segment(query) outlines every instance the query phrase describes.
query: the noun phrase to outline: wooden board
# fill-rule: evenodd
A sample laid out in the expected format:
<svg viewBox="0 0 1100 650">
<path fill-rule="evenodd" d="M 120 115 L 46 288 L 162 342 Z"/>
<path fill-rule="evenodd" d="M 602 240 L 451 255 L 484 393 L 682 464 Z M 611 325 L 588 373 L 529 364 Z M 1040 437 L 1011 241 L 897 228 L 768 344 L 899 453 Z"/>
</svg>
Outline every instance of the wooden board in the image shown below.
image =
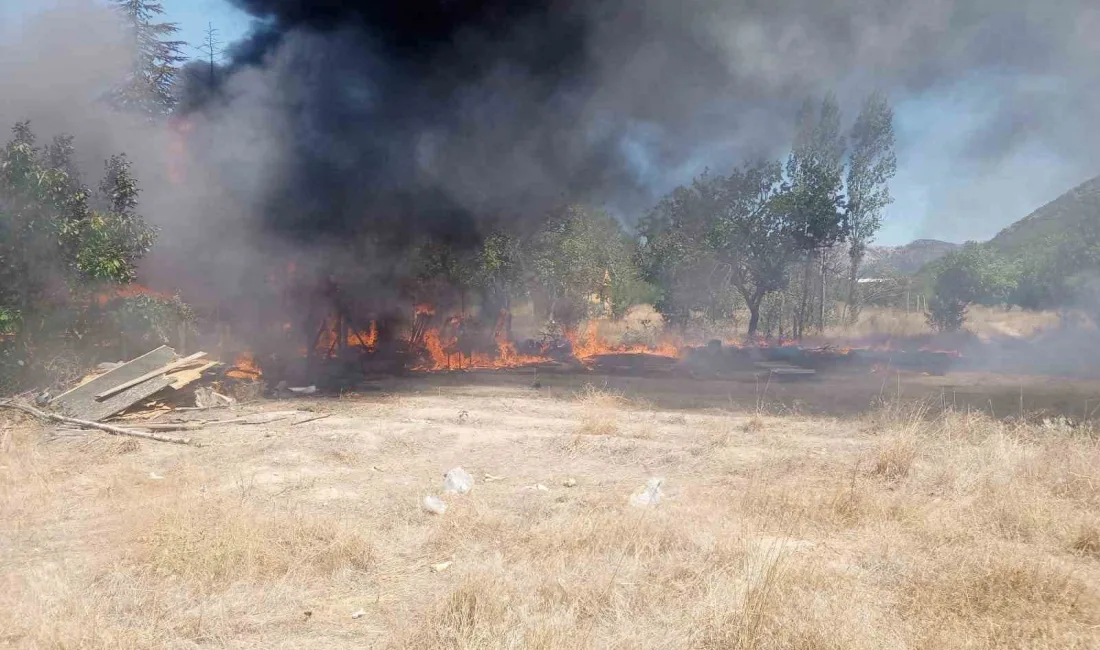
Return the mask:
<svg viewBox="0 0 1100 650">
<path fill-rule="evenodd" d="M 175 390 L 179 390 L 196 381 L 202 378 L 203 373 L 212 368 L 220 364 L 216 361 L 212 361 L 197 367 L 174 372 L 167 375 L 172 381 L 170 385 Z"/>
<path fill-rule="evenodd" d="M 55 398 L 50 404 L 55 409 L 72 417 L 95 421 L 103 420 L 153 395 L 171 384 L 172 380 L 166 376 L 160 376 L 133 387 L 100 402 L 95 399 L 96 394 L 138 377 L 172 362 L 175 358 L 175 351 L 167 346 L 163 346 L 103 374 Z"/>
</svg>

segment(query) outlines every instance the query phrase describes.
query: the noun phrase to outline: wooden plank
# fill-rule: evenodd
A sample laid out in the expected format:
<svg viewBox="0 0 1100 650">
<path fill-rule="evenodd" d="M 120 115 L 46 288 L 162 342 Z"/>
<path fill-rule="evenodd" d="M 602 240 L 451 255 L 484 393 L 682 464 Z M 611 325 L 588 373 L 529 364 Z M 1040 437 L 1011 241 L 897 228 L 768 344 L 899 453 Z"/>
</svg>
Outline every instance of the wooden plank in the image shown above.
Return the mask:
<svg viewBox="0 0 1100 650">
<path fill-rule="evenodd" d="M 207 355 L 205 352 L 199 352 L 184 358 L 167 364 L 161 367 L 102 391 L 96 394 L 95 398 L 101 401 L 115 394 L 137 385 L 148 380 L 195 363 L 199 359 Z"/>
<path fill-rule="evenodd" d="M 192 369 L 187 369 L 171 373 L 167 376 L 172 380 L 171 387 L 174 390 L 179 390 L 200 379 L 206 371 L 221 364 L 216 361 L 212 361 Z"/>
<path fill-rule="evenodd" d="M 102 401 L 93 400 L 80 405 L 77 417 L 97 421 L 105 420 L 149 398 L 170 386 L 172 379 L 162 375 L 142 383 Z M 76 412 L 75 408 L 65 412 Z"/>
<path fill-rule="evenodd" d="M 57 397 L 51 402 L 51 406 L 67 414 L 89 420 L 98 420 L 109 417 L 154 394 L 169 384 L 170 380 L 163 376 L 132 388 L 101 402 L 95 401 L 95 394 L 124 382 L 135 378 L 171 362 L 175 356 L 174 350 L 166 345 L 152 351 L 101 375 Z"/>
</svg>

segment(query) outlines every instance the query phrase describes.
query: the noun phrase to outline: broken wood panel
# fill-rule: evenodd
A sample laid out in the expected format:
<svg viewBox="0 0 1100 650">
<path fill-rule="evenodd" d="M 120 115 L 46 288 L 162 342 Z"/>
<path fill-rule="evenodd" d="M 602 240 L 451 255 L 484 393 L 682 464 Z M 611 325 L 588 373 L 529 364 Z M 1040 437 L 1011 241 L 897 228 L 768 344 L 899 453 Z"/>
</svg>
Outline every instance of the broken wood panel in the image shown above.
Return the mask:
<svg viewBox="0 0 1100 650">
<path fill-rule="evenodd" d="M 138 385 L 101 402 L 96 401 L 95 394 L 141 376 L 171 362 L 175 357 L 175 351 L 166 345 L 152 351 L 101 375 L 57 397 L 51 402 L 51 406 L 67 414 L 89 420 L 97 420 L 109 417 L 150 396 L 163 389 L 172 382 L 169 378 L 162 376 Z"/>
<path fill-rule="evenodd" d="M 96 421 L 103 420 L 123 411 L 138 403 L 143 401 L 170 386 L 172 380 L 166 376 L 160 376 L 142 383 L 102 401 L 97 401 L 93 399 L 89 402 L 84 402 L 62 409 L 65 413 L 69 413 L 76 417 Z"/>
<path fill-rule="evenodd" d="M 207 356 L 205 352 L 198 352 L 188 357 L 174 361 L 170 363 L 146 373 L 138 377 L 121 383 L 111 388 L 102 391 L 96 394 L 95 398 L 101 401 L 111 396 L 155 377 L 191 366 L 196 365 L 201 357 Z"/>
<path fill-rule="evenodd" d="M 204 373 L 214 367 L 221 364 L 216 361 L 212 361 L 193 369 L 176 371 L 167 375 L 172 380 L 171 387 L 175 390 L 179 390 L 192 383 L 201 379 Z"/>
</svg>

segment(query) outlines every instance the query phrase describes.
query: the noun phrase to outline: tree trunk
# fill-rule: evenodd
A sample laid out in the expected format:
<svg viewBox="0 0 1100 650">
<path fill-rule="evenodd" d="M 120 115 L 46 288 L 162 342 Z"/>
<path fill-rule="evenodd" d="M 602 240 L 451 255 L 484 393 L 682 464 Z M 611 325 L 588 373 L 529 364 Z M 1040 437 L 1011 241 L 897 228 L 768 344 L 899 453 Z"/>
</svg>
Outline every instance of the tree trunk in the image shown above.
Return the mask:
<svg viewBox="0 0 1100 650">
<path fill-rule="evenodd" d="M 826 304 L 826 278 L 827 274 L 826 261 L 826 250 L 822 249 L 819 254 L 820 258 L 819 308 L 818 329 L 819 334 L 825 329 Z"/>
<path fill-rule="evenodd" d="M 848 281 L 848 294 L 846 308 L 846 318 L 848 322 L 854 324 L 858 318 L 860 310 L 859 300 L 860 302 L 858 278 L 859 280 L 859 270 L 862 260 L 863 254 L 850 254 L 850 265 Z"/>
<path fill-rule="evenodd" d="M 792 329 L 792 335 L 794 339 L 799 340 L 803 337 L 805 322 L 809 307 L 809 302 L 812 273 L 814 258 L 813 253 L 808 253 L 804 265 L 804 275 L 801 290 L 800 304 L 794 322 L 794 326 Z"/>
<path fill-rule="evenodd" d="M 748 327 L 747 337 L 751 340 L 756 334 L 759 326 L 760 308 L 763 295 L 755 295 L 750 299 L 746 299 L 746 305 L 750 312 L 750 317 Z"/>
</svg>

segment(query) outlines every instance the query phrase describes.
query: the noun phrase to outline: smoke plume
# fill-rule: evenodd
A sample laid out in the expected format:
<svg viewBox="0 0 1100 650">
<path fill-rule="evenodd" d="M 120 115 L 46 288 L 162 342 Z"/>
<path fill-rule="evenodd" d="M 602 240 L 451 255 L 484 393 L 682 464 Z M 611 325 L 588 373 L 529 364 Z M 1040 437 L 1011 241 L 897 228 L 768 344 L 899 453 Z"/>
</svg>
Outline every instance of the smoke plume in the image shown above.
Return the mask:
<svg viewBox="0 0 1100 650">
<path fill-rule="evenodd" d="M 893 0 L 526 0 L 374 1 L 230 0 L 256 18 L 255 31 L 232 48 L 230 61 L 211 80 L 201 65 L 185 74 L 180 115 L 169 128 L 137 124 L 96 104 L 96 93 L 125 68 L 128 43 L 101 5 L 74 0 L 28 24 L 19 41 L 4 48 L 0 72 L 2 87 L 26 89 L 0 98 L 0 119 L 32 118 L 44 135 L 67 130 L 93 167 L 111 151 L 124 150 L 135 159 L 144 189 L 142 210 L 163 229 L 160 241 L 144 272 L 158 282 L 185 289 L 188 298 L 241 304 L 254 294 L 272 260 L 294 258 L 300 267 L 320 273 L 339 266 L 359 290 L 381 301 L 390 300 L 406 263 L 407 244 L 429 237 L 469 246 L 497 226 L 518 229 L 557 203 L 576 201 L 603 205 L 630 224 L 663 193 L 709 166 L 722 171 L 750 155 L 782 156 L 789 143 L 794 110 L 805 97 L 835 90 L 849 118 L 871 89 L 884 89 L 898 106 L 900 162 L 896 193 L 905 198 L 916 184 L 935 184 L 926 231 L 943 231 L 947 224 L 1006 223 L 1100 168 L 1100 146 L 1092 121 L 1100 106 L 1100 8 L 1089 0 L 932 0 L 916 3 Z"/>
</svg>

